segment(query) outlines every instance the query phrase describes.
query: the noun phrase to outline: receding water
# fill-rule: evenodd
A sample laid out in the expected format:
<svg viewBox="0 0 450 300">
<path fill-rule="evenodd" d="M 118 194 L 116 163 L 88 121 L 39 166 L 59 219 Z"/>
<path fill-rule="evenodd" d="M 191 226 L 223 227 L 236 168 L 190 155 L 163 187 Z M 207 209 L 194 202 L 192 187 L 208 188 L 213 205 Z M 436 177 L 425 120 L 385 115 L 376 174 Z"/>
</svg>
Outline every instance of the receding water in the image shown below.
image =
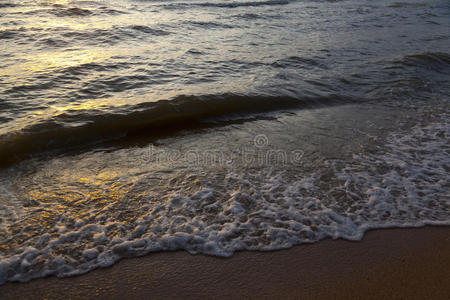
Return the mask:
<svg viewBox="0 0 450 300">
<path fill-rule="evenodd" d="M 327 238 L 360 239 L 368 228 L 450 224 L 449 168 L 450 24 L 450 3 L 444 0 L 399 2 L 387 1 L 290 1 L 286 0 L 250 1 L 143 1 L 121 0 L 97 1 L 0 1 L 0 282 L 30 279 L 51 274 L 62 276 L 83 273 L 100 266 L 109 266 L 122 257 L 142 255 L 154 251 L 185 249 L 193 253 L 231 256 L 235 250 L 273 250 Z"/>
</svg>

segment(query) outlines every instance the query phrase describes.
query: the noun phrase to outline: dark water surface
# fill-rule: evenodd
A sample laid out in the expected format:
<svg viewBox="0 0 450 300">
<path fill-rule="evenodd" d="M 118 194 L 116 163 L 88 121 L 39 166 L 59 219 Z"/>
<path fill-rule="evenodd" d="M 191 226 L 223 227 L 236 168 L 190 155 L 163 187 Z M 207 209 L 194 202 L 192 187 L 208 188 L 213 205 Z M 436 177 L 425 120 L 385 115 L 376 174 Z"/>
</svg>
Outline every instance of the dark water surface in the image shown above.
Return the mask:
<svg viewBox="0 0 450 300">
<path fill-rule="evenodd" d="M 238 250 L 273 250 L 327 238 L 360 239 L 368 228 L 450 224 L 449 173 L 450 23 L 450 3 L 444 0 L 420 1 L 200 1 L 10 1 L 0 0 L 0 213 L 0 283 L 54 274 L 60 276 L 84 273 L 96 267 L 109 265 L 122 258 L 163 250 L 185 249 L 191 252 L 227 256 Z"/>
</svg>

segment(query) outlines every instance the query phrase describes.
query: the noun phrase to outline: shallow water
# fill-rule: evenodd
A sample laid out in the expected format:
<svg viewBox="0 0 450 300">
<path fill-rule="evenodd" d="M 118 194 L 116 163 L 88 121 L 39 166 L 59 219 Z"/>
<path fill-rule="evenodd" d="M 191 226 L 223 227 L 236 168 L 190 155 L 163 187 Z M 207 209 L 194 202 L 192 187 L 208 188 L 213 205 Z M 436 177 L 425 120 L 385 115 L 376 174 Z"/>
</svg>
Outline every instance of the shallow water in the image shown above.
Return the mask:
<svg viewBox="0 0 450 300">
<path fill-rule="evenodd" d="M 227 256 L 238 250 L 273 250 L 327 238 L 360 239 L 368 228 L 450 224 L 448 120 L 448 103 L 450 92 L 450 6 L 448 1 L 406 2 L 374 1 L 109 1 L 0 1 L 0 185 L 0 282 L 29 279 L 50 274 L 61 276 L 83 273 L 99 266 L 107 266 L 121 258 L 164 250 L 185 249 L 191 252 Z"/>
</svg>

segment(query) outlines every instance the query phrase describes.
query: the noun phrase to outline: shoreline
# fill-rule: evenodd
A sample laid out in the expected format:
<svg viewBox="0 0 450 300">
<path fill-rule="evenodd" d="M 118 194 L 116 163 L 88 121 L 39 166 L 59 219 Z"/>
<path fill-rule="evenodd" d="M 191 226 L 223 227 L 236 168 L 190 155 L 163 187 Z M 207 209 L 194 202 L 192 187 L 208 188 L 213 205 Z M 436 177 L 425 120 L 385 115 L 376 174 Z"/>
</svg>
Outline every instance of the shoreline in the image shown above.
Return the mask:
<svg viewBox="0 0 450 300">
<path fill-rule="evenodd" d="M 328 239 L 316 243 L 299 245 L 285 250 L 265 252 L 244 251 L 235 253 L 231 258 L 223 258 L 201 255 L 192 255 L 184 251 L 152 253 L 142 257 L 124 259 L 110 267 L 95 270 L 83 275 L 63 278 L 49 277 L 36 279 L 26 283 L 7 283 L 0 287 L 1 299 L 62 298 L 94 298 L 98 297 L 118 299 L 123 298 L 197 298 L 201 297 L 218 298 L 272 298 L 276 297 L 293 298 L 346 298 L 353 297 L 376 298 L 384 297 L 397 298 L 439 298 L 444 299 L 450 296 L 450 226 L 428 226 L 420 228 L 401 228 L 369 230 L 361 241 L 334 240 Z"/>
</svg>

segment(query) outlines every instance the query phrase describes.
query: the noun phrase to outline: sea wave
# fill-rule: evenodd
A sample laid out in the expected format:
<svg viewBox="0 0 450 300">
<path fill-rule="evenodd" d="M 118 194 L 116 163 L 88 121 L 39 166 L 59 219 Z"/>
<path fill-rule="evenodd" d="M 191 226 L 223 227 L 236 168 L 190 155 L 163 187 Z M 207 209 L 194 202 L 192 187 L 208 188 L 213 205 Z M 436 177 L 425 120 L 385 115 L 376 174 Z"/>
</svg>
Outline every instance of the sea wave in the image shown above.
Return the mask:
<svg viewBox="0 0 450 300">
<path fill-rule="evenodd" d="M 427 52 L 423 53 L 405 56 L 401 61 L 401 63 L 407 66 L 414 67 L 418 67 L 431 69 L 435 71 L 444 71 L 448 72 L 450 69 L 450 54 L 441 52 Z"/>
<path fill-rule="evenodd" d="M 204 7 L 229 8 L 248 7 L 269 6 L 273 6 L 286 5 L 292 2 L 288 0 L 268 0 L 266 1 L 248 1 L 240 2 L 236 1 L 226 2 L 198 2 L 184 3 L 180 2 L 165 4 L 162 5 L 168 9 L 179 9 L 189 7 Z"/>
<path fill-rule="evenodd" d="M 32 16 L 44 14 L 55 16 L 61 18 L 77 18 L 97 16 L 108 15 L 112 15 L 125 14 L 128 12 L 121 10 L 115 9 L 101 5 L 101 3 L 97 3 L 97 6 L 87 6 L 86 8 L 82 8 L 77 6 L 68 6 L 60 4 L 54 4 L 48 7 L 42 6 L 23 12 L 23 14 Z M 81 5 L 84 3 L 80 3 L 80 7 Z"/>
<path fill-rule="evenodd" d="M 46 28 L 35 28 L 31 27 L 27 28 L 20 28 L 4 30 L 0 30 L 0 40 L 10 40 L 27 44 L 32 43 L 36 49 L 41 49 L 45 50 L 54 49 L 65 49 L 70 46 L 89 45 L 93 46 L 108 45 L 114 45 L 121 42 L 126 41 L 149 39 L 153 39 L 159 36 L 166 36 L 172 34 L 169 31 L 144 25 L 132 25 L 128 26 L 112 26 L 108 28 L 92 28 L 80 30 L 81 29 L 74 30 L 70 28 L 60 28 L 56 29 Z"/>
<path fill-rule="evenodd" d="M 176 128 L 188 124 L 198 123 L 214 117 L 225 117 L 232 114 L 238 114 L 243 115 L 258 112 L 265 112 L 300 107 L 309 107 L 347 103 L 354 100 L 337 95 L 328 97 L 306 98 L 302 99 L 284 96 L 279 97 L 259 95 L 254 96 L 233 94 L 223 94 L 219 95 L 179 96 L 172 99 L 140 104 L 132 106 L 128 105 L 111 109 L 107 111 L 93 110 L 69 110 L 37 124 L 32 125 L 15 132 L 11 132 L 0 137 L 0 166 L 6 166 L 35 154 L 45 151 L 69 149 L 81 144 L 86 144 L 120 138 L 132 133 L 145 131 L 146 135 L 157 135 L 158 129 L 170 127 Z"/>
</svg>

